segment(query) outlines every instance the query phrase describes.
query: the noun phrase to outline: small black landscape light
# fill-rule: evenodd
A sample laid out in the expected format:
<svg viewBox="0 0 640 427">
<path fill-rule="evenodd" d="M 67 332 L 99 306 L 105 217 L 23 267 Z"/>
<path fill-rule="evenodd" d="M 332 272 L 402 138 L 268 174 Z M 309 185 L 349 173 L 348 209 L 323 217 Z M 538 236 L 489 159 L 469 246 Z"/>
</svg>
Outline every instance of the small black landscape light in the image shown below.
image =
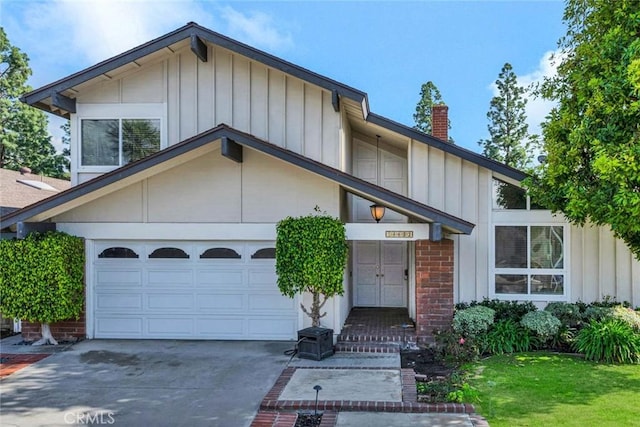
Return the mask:
<svg viewBox="0 0 640 427">
<path fill-rule="evenodd" d="M 320 390 L 322 390 L 322 388 L 320 385 L 316 385 L 312 388 L 316 391 L 316 394 L 315 409 L 314 416 L 317 416 L 318 410 L 317 412 L 318 406 L 318 395 Z"/>
</svg>

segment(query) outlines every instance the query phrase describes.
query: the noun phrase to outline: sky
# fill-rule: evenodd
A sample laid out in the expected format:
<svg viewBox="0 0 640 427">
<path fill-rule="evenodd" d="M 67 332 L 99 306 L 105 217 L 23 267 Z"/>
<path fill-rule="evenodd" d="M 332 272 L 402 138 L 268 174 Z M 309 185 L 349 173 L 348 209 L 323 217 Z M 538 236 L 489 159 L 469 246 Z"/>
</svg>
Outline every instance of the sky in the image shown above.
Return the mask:
<svg viewBox="0 0 640 427">
<path fill-rule="evenodd" d="M 191 21 L 298 65 L 367 93 L 371 111 L 409 126 L 414 126 L 413 114 L 420 97 L 420 86 L 427 81 L 435 82 L 449 108 L 450 134 L 458 145 L 480 153 L 478 141 L 488 137 L 487 119 L 491 98 L 497 94 L 494 83 L 506 61 L 511 64 L 520 84 L 527 86 L 555 73 L 555 64 L 550 59 L 566 29 L 562 21 L 564 4 L 561 0 L 513 1 L 298 1 L 94 0 L 0 0 L 0 23 L 7 33 L 10 42 L 28 55 L 33 73 L 28 83 L 37 88 L 81 70 L 176 29 Z M 549 102 L 531 97 L 526 107 L 530 133 L 539 133 L 541 122 L 552 107 Z M 61 120 L 50 114 L 50 128 L 55 145 L 59 146 Z"/>
</svg>

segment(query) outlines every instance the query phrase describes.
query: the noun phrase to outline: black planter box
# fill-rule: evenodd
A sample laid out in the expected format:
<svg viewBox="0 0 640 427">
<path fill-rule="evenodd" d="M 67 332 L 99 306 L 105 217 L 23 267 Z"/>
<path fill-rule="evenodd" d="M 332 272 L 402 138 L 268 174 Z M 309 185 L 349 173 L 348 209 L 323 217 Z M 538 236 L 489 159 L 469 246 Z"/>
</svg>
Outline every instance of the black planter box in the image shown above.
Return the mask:
<svg viewBox="0 0 640 427">
<path fill-rule="evenodd" d="M 331 329 L 319 327 L 310 327 L 299 331 L 298 332 L 298 357 L 306 359 L 321 360 L 334 354 L 333 341 L 333 330 Z"/>
</svg>

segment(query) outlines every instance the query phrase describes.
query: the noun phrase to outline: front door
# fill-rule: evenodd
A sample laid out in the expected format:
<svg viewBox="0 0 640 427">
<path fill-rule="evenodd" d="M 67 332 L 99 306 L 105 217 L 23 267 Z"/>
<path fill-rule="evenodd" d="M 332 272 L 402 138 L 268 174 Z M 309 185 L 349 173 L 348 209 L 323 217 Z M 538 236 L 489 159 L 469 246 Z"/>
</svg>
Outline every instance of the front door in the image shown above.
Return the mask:
<svg viewBox="0 0 640 427">
<path fill-rule="evenodd" d="M 407 270 L 407 247 L 406 242 L 397 242 L 363 241 L 354 243 L 354 305 L 361 307 L 407 307 L 407 291 L 408 281 L 406 276 Z"/>
</svg>

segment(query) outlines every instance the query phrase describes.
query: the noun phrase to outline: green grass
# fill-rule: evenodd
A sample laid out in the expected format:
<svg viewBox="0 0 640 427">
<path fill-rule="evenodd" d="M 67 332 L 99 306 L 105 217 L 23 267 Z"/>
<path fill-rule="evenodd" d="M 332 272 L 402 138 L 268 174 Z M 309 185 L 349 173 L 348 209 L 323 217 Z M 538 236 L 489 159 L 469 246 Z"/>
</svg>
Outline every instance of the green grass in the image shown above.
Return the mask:
<svg viewBox="0 0 640 427">
<path fill-rule="evenodd" d="M 468 382 L 480 391 L 480 403 L 475 404 L 477 411 L 488 420 L 491 427 L 538 426 L 595 426 L 599 427 L 614 426 L 640 426 L 640 365 L 613 365 L 588 362 L 577 356 L 541 352 L 494 356 L 474 364 L 472 369 L 476 372 Z"/>
</svg>

